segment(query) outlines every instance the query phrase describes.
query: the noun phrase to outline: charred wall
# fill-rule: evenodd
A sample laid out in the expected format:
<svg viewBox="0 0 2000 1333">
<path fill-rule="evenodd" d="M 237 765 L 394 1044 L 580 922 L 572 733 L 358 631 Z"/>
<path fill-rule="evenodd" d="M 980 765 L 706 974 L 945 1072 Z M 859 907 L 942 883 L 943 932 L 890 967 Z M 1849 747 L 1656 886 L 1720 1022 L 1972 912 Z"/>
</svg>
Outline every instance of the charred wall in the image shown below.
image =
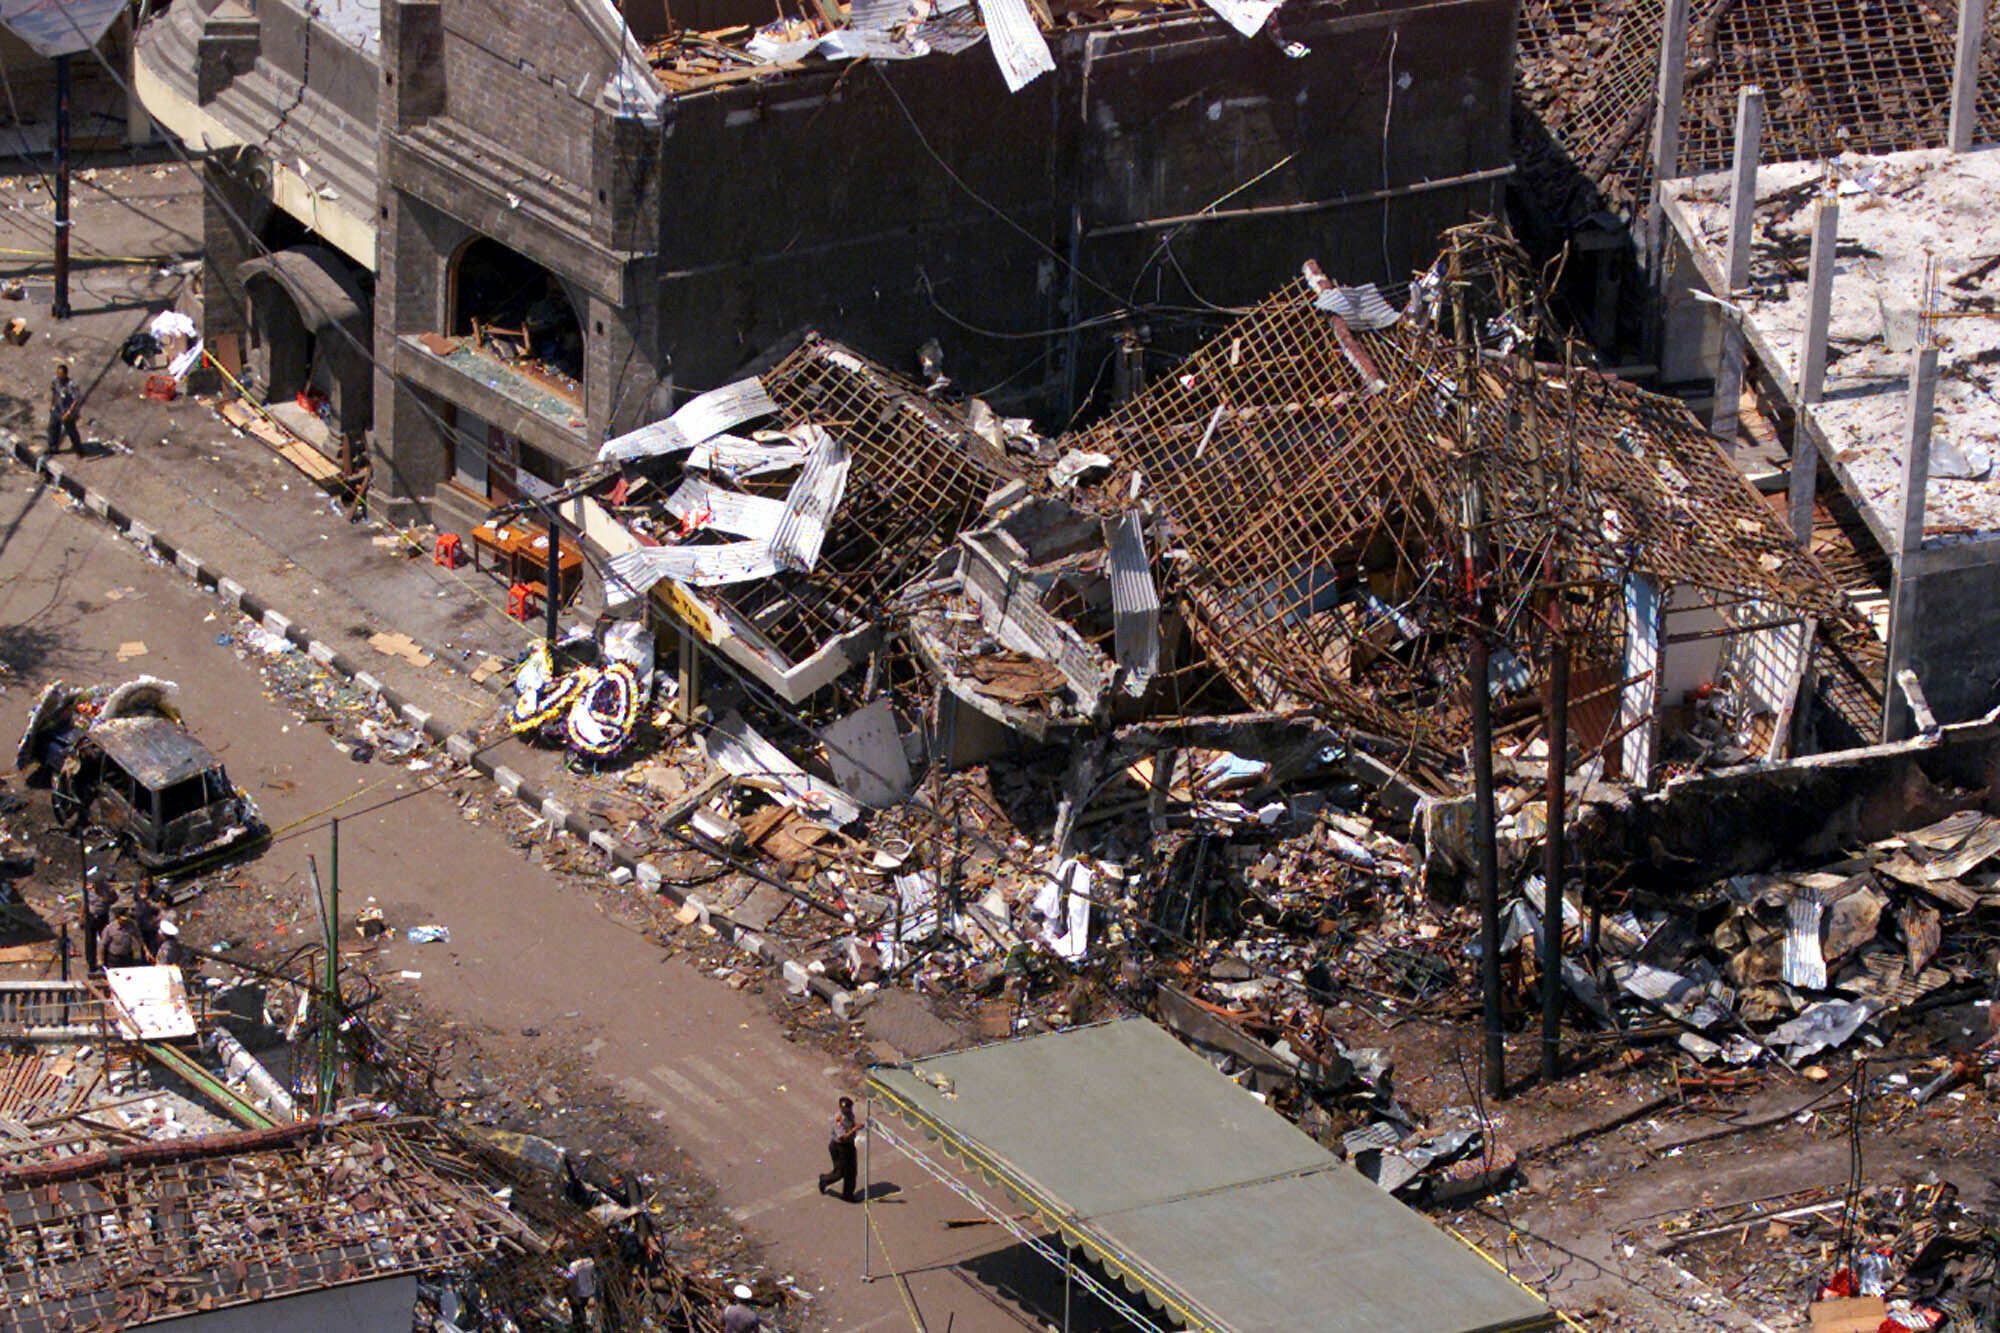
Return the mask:
<svg viewBox="0 0 2000 1333">
<path fill-rule="evenodd" d="M 1005 381 L 1014 405 L 1059 418 L 1089 391 L 1126 308 L 1162 352 L 1186 351 L 1224 318 L 1218 307 L 1252 304 L 1315 256 L 1343 281 L 1400 280 L 1433 255 L 1442 228 L 1496 209 L 1508 162 L 1513 0 L 1294 2 L 1281 11 L 1282 34 L 1242 40 L 1202 10 L 1154 22 L 1071 30 L 1052 40 L 1059 70 L 1010 96 L 986 47 L 909 62 L 850 67 L 686 96 L 672 106 L 662 148 L 660 311 L 664 362 L 677 383 L 699 388 L 723 381 L 784 337 L 811 325 L 901 369 L 928 337 L 940 339 L 954 380 L 975 392 Z"/>
</svg>

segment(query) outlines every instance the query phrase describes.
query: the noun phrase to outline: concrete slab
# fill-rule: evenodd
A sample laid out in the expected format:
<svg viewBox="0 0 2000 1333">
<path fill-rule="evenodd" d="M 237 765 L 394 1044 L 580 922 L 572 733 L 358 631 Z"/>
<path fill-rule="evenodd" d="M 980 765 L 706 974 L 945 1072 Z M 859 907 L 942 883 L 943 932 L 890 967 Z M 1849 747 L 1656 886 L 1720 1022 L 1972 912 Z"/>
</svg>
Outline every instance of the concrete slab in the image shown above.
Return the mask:
<svg viewBox="0 0 2000 1333">
<path fill-rule="evenodd" d="M 2000 220 L 1991 205 L 2000 188 L 2000 151 L 1960 154 L 1931 150 L 1872 156 L 1844 154 L 1829 164 L 1840 204 L 1838 257 L 1829 325 L 1830 351 L 1824 400 L 1811 411 L 1825 454 L 1880 540 L 1892 534 L 1898 519 L 1908 365 L 1922 316 L 1930 314 L 1943 352 L 1924 533 L 1926 546 L 2000 538 L 2000 318 L 2000 270 L 1987 262 L 2000 252 Z M 1736 300 L 1747 316 L 1749 342 L 1790 398 L 1797 395 L 1808 286 L 1805 256 L 1810 244 L 1813 193 L 1828 168 L 1815 161 L 1765 165 L 1758 176 L 1757 238 L 1748 292 Z M 1729 209 L 1728 175 L 1717 173 L 1671 182 L 1664 188 L 1670 217 L 1711 292 L 1723 293 Z M 1926 265 L 1934 263 L 1934 294 L 1926 305 Z"/>
</svg>

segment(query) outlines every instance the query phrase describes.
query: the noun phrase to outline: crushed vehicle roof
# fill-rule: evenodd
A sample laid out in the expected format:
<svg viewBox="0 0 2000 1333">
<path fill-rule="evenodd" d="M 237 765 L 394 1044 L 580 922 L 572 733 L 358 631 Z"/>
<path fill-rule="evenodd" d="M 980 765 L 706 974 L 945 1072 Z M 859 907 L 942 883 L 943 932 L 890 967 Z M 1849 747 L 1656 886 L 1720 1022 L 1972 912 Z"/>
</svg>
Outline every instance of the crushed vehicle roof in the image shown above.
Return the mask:
<svg viewBox="0 0 2000 1333">
<path fill-rule="evenodd" d="M 163 788 L 218 767 L 220 760 L 179 724 L 161 716 L 116 718 L 93 725 L 87 739 L 132 776 L 151 788 Z"/>
</svg>

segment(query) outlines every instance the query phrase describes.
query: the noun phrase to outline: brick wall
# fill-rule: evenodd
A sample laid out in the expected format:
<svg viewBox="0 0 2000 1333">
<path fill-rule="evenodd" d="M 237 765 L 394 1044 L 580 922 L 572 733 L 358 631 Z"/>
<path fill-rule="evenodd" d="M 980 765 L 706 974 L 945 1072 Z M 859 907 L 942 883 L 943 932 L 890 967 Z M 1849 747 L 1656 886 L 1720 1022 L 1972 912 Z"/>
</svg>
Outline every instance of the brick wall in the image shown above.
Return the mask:
<svg viewBox="0 0 2000 1333">
<path fill-rule="evenodd" d="M 455 120 L 514 151 L 537 166 L 581 187 L 589 185 L 594 113 L 589 101 L 614 65 L 608 48 L 563 0 L 544 0 L 531 4 L 515 0 L 443 0 L 445 111 Z"/>
</svg>

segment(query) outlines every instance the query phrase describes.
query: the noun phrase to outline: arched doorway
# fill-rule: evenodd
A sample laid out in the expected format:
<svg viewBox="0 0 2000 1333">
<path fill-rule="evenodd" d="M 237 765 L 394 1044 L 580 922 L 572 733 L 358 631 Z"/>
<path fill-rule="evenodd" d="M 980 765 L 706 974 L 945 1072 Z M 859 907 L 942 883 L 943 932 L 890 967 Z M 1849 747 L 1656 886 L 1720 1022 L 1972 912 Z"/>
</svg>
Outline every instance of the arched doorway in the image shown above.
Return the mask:
<svg viewBox="0 0 2000 1333">
<path fill-rule="evenodd" d="M 304 413 L 298 425 L 287 424 L 322 451 L 351 467 L 353 449 L 372 423 L 371 300 L 344 257 L 325 247 L 303 244 L 240 265 L 249 312 L 246 367 L 270 408 Z"/>
</svg>

